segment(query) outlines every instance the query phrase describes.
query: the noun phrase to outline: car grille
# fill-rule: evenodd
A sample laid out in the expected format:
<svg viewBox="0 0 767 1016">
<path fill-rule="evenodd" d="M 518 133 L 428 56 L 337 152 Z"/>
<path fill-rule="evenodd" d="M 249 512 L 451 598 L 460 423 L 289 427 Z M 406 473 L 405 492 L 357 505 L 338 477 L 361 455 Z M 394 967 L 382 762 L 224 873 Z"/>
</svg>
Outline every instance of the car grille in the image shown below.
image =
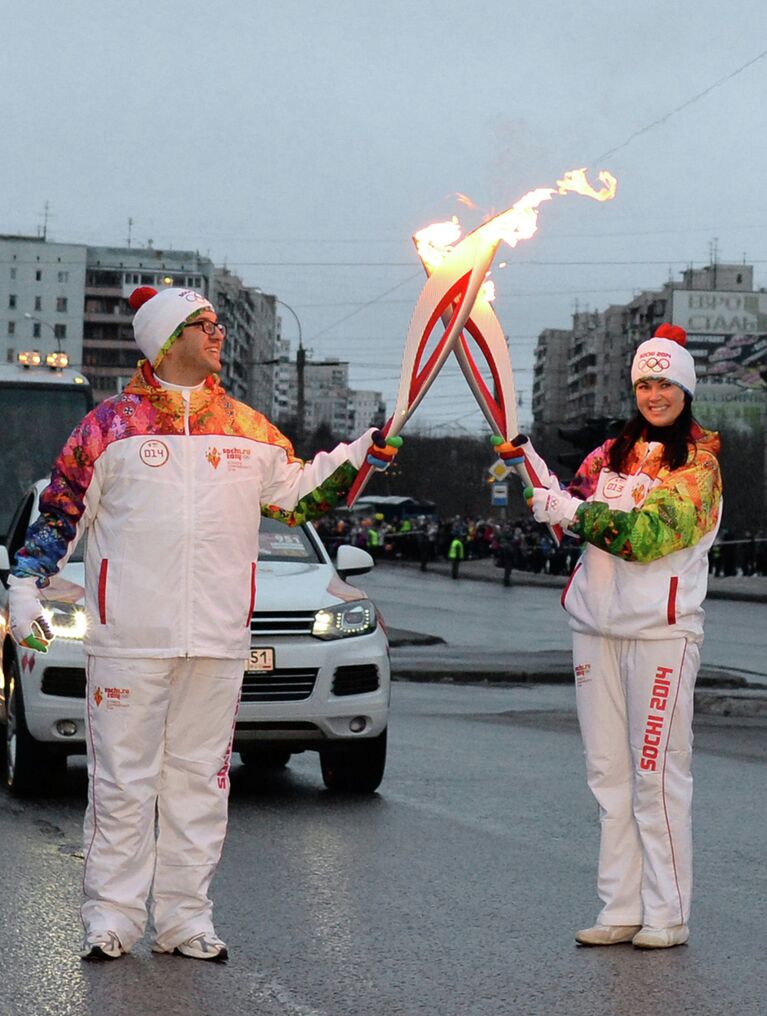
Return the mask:
<svg viewBox="0 0 767 1016">
<path fill-rule="evenodd" d="M 338 667 L 335 671 L 332 689 L 334 695 L 341 696 L 361 694 L 377 690 L 380 685 L 379 673 L 376 664 L 354 665 Z"/>
<path fill-rule="evenodd" d="M 241 702 L 264 702 L 297 701 L 309 698 L 313 691 L 318 672 L 318 668 L 284 668 L 262 673 L 245 673 L 243 682 Z"/>
<path fill-rule="evenodd" d="M 41 687 L 42 693 L 48 695 L 84 699 L 86 688 L 86 674 L 84 668 L 55 667 L 47 667 L 43 672 Z"/>
<path fill-rule="evenodd" d="M 252 634 L 259 637 L 285 635 L 311 635 L 315 619 L 314 611 L 265 611 L 252 614 L 250 629 Z"/>
</svg>

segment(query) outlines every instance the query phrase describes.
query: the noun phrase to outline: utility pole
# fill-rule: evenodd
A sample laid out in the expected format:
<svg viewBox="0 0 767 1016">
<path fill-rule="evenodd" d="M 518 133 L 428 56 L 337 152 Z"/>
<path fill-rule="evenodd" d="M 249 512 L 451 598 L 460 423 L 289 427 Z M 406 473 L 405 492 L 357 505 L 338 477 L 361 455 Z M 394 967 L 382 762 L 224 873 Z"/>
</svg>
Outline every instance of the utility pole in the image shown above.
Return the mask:
<svg viewBox="0 0 767 1016">
<path fill-rule="evenodd" d="M 296 444 L 300 446 L 302 442 L 304 434 L 305 406 L 305 365 L 306 359 L 305 350 L 300 339 L 296 357 L 297 399 Z"/>
<path fill-rule="evenodd" d="M 302 339 L 302 329 L 300 320 L 294 309 L 282 300 L 275 297 L 275 302 L 289 311 L 295 320 L 298 330 L 298 346 L 296 354 L 296 379 L 297 385 L 295 443 L 299 448 L 304 437 L 305 419 L 305 373 L 306 353 Z"/>
</svg>

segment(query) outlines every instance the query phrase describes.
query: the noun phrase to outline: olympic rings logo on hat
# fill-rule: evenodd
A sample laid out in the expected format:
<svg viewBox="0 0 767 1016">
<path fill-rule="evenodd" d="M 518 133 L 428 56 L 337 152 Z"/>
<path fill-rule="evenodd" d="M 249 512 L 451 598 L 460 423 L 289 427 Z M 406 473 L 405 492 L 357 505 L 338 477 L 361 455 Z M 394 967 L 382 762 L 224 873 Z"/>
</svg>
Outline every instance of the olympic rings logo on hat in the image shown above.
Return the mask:
<svg viewBox="0 0 767 1016">
<path fill-rule="evenodd" d="M 640 372 L 644 372 L 645 370 L 665 372 L 670 368 L 671 364 L 670 357 L 662 354 L 650 353 L 641 357 L 639 361 L 638 368 Z"/>
<path fill-rule="evenodd" d="M 180 298 L 182 298 L 190 302 L 201 303 L 208 303 L 208 301 L 200 294 L 192 290 L 183 290 L 178 294 Z"/>
</svg>

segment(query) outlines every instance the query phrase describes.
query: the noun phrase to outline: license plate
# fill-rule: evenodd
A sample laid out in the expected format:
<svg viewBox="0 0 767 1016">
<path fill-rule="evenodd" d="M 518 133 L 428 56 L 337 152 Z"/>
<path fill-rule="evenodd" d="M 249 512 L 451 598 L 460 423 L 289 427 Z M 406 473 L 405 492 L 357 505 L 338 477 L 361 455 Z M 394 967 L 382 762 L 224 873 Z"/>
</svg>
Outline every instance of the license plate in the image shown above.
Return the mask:
<svg viewBox="0 0 767 1016">
<path fill-rule="evenodd" d="M 275 665 L 273 648 L 252 648 L 250 651 L 247 669 L 247 673 L 261 673 L 273 671 Z"/>
</svg>

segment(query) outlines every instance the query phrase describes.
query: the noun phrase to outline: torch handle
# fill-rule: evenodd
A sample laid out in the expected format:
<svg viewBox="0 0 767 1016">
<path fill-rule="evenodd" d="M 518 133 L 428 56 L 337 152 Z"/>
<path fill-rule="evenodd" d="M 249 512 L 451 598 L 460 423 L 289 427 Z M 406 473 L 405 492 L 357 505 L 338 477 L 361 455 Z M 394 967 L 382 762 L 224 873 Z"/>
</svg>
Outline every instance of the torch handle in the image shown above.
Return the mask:
<svg viewBox="0 0 767 1016">
<path fill-rule="evenodd" d="M 512 467 L 519 477 L 524 488 L 531 487 L 543 487 L 548 486 L 543 477 L 539 476 L 534 467 L 524 452 L 524 445 L 528 440 L 525 436 L 523 442 L 518 443 L 520 434 L 513 438 L 506 438 L 521 448 L 524 458 L 522 462 L 513 464 Z M 564 535 L 561 525 L 546 525 L 557 547 L 561 545 Z"/>
</svg>

